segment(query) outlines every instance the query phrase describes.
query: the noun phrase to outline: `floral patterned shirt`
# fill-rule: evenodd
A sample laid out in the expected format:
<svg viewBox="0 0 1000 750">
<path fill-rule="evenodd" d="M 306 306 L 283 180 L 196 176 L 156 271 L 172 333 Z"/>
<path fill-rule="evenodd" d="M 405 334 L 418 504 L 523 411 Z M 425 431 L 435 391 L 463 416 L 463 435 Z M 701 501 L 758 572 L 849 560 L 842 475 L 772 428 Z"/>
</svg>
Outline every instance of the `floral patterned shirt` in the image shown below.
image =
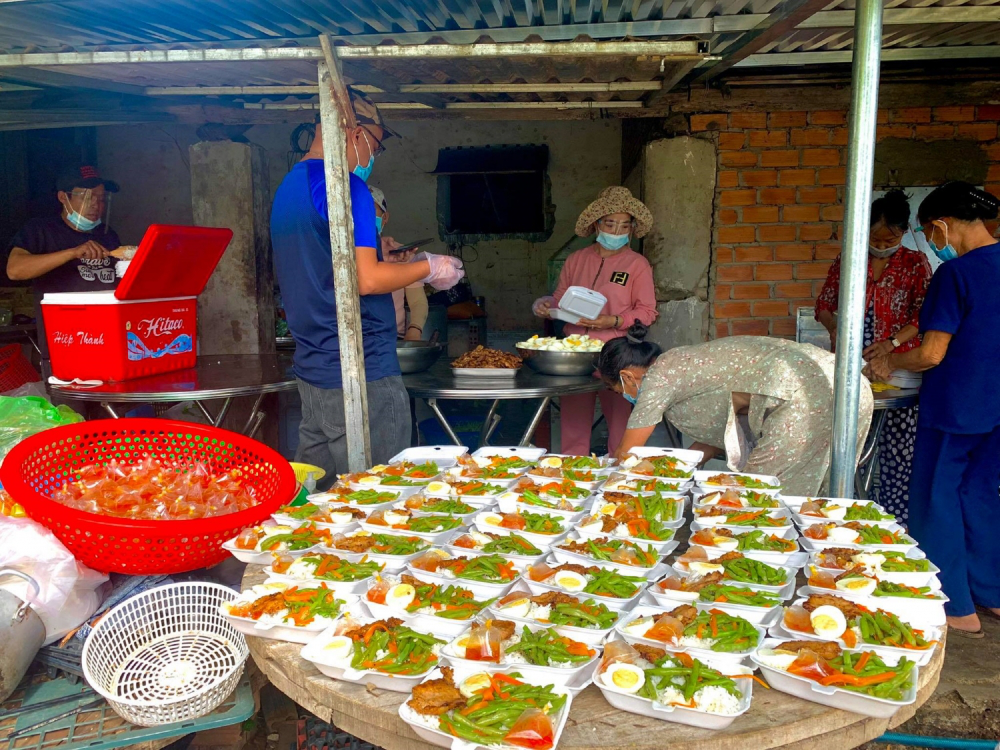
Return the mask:
<svg viewBox="0 0 1000 750">
<path fill-rule="evenodd" d="M 928 259 L 920 252 L 902 246 L 889 260 L 878 281 L 874 280 L 870 256 L 867 273 L 865 310 L 874 304 L 875 341 L 891 339 L 900 330 L 909 324 L 919 328 L 919 315 L 932 274 Z M 841 264 L 839 255 L 831 267 L 825 283 L 815 304 L 816 316 L 822 311 L 836 312 L 838 308 Z M 915 337 L 896 350 L 902 352 L 918 347 L 920 343 L 919 337 Z"/>
</svg>

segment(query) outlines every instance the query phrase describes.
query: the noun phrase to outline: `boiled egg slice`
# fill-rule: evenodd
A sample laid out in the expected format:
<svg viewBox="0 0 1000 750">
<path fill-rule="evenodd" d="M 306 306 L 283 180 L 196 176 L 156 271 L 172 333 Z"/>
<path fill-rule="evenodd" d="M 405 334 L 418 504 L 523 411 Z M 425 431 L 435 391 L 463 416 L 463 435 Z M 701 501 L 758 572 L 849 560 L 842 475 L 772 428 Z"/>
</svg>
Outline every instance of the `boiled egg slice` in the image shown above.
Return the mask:
<svg viewBox="0 0 1000 750">
<path fill-rule="evenodd" d="M 845 592 L 860 595 L 871 595 L 876 589 L 877 583 L 874 579 L 865 577 L 852 577 L 854 576 L 837 581 L 835 584 L 836 589 Z"/>
<path fill-rule="evenodd" d="M 525 598 L 517 599 L 496 608 L 501 610 L 506 616 L 524 619 L 527 618 L 531 609 L 531 602 L 529 598 Z"/>
<path fill-rule="evenodd" d="M 650 630 L 654 623 L 652 617 L 647 616 L 638 618 L 623 627 L 622 631 L 627 634 L 635 636 L 644 636 Z"/>
<path fill-rule="evenodd" d="M 506 491 L 497 496 L 497 503 L 499 510 L 503 513 L 511 513 L 516 512 L 517 502 L 519 498 L 518 494 L 514 492 Z"/>
<path fill-rule="evenodd" d="M 384 472 L 390 466 L 382 464 L 378 464 L 373 466 L 369 471 L 376 474 Z"/>
<path fill-rule="evenodd" d="M 472 636 L 470 635 L 460 637 L 453 642 L 449 649 L 456 658 L 466 658 L 466 654 L 468 646 L 472 640 Z"/>
<path fill-rule="evenodd" d="M 823 508 L 822 512 L 824 516 L 832 520 L 843 520 L 846 516 L 847 509 L 845 507 L 836 505 L 828 505 Z"/>
<path fill-rule="evenodd" d="M 404 610 L 413 602 L 416 593 L 414 587 L 410 584 L 400 583 L 390 588 L 386 593 L 385 602 L 387 607 L 400 610 Z"/>
<path fill-rule="evenodd" d="M 467 699 L 469 699 L 491 686 L 491 679 L 489 674 L 485 673 L 476 673 L 465 679 L 459 687 L 460 694 Z"/>
<path fill-rule="evenodd" d="M 472 459 L 475 464 L 481 468 L 484 468 L 490 465 L 492 462 L 493 456 L 473 456 Z"/>
<path fill-rule="evenodd" d="M 853 529 L 845 527 L 836 526 L 831 528 L 827 531 L 827 540 L 838 543 L 849 544 L 857 542 L 860 537 L 859 533 Z"/>
<path fill-rule="evenodd" d="M 725 570 L 724 566 L 722 564 L 702 561 L 693 561 L 688 564 L 689 571 L 700 576 L 715 572 L 721 572 Z"/>
<path fill-rule="evenodd" d="M 351 523 L 353 520 L 353 515 L 346 512 L 330 512 L 330 523 L 337 525 L 345 525 Z"/>
<path fill-rule="evenodd" d="M 767 648 L 761 648 L 756 652 L 755 657 L 762 665 L 781 671 L 786 671 L 789 667 L 797 658 L 798 654 L 794 653 Z"/>
<path fill-rule="evenodd" d="M 636 693 L 643 687 L 645 680 L 644 670 L 632 664 L 620 662 L 611 664 L 601 675 L 601 681 L 607 687 L 630 694 Z"/>
<path fill-rule="evenodd" d="M 557 571 L 550 583 L 568 592 L 578 592 L 583 591 L 587 584 L 587 579 L 582 575 L 574 571 L 568 570 Z"/>
<path fill-rule="evenodd" d="M 831 605 L 825 605 L 817 608 L 810 614 L 811 625 L 815 634 L 825 639 L 835 640 L 841 637 L 847 628 L 846 618 L 841 610 Z"/>
<path fill-rule="evenodd" d="M 454 493 L 454 488 L 446 482 L 440 481 L 431 481 L 425 488 L 424 493 L 430 495 L 450 495 Z"/>
<path fill-rule="evenodd" d="M 356 484 L 363 485 L 379 485 L 381 482 L 381 477 L 377 476 L 370 475 L 366 475 L 359 478 Z"/>
<path fill-rule="evenodd" d="M 468 535 L 475 541 L 477 545 L 485 545 L 489 543 L 492 539 L 488 536 L 482 533 L 475 530 L 468 531 Z"/>
<path fill-rule="evenodd" d="M 882 564 L 886 561 L 886 557 L 878 553 L 861 553 L 851 557 L 852 561 L 865 566 L 865 568 L 872 572 L 880 572 L 882 568 Z"/>
<path fill-rule="evenodd" d="M 353 642 L 351 638 L 342 635 L 332 637 L 323 650 L 325 656 L 334 661 L 343 661 L 350 660 L 353 655 Z"/>
<path fill-rule="evenodd" d="M 638 464 L 643 459 L 633 454 L 629 454 L 627 458 L 622 462 L 622 466 L 626 468 L 626 469 L 631 468 Z"/>
<path fill-rule="evenodd" d="M 490 526 L 500 527 L 503 521 L 503 518 L 500 514 L 487 512 L 479 514 L 476 518 L 477 523 Z"/>
<path fill-rule="evenodd" d="M 538 464 L 540 467 L 551 468 L 561 468 L 563 464 L 562 458 L 555 456 L 547 456 L 539 460 Z"/>
<path fill-rule="evenodd" d="M 615 503 L 606 503 L 602 504 L 597 512 L 601 515 L 612 515 L 616 512 L 617 506 Z"/>
<path fill-rule="evenodd" d="M 383 518 L 387 524 L 391 526 L 398 525 L 403 525 L 407 523 L 410 517 L 408 514 L 395 512 L 391 510 L 387 510 L 383 515 Z"/>
<path fill-rule="evenodd" d="M 733 551 L 737 549 L 739 545 L 739 541 L 733 537 L 717 536 L 713 538 L 714 546 L 722 550 L 729 551 Z"/>
</svg>

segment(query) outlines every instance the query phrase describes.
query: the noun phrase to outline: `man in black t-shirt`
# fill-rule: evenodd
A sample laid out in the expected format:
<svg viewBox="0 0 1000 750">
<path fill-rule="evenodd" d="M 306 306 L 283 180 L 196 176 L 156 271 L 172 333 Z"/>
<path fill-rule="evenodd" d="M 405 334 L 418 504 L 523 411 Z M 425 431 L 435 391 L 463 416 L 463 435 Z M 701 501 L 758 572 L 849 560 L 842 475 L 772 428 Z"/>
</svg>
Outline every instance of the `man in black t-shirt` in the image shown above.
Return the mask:
<svg viewBox="0 0 1000 750">
<path fill-rule="evenodd" d="M 12 280 L 33 280 L 38 338 L 43 360 L 43 375 L 48 375 L 48 352 L 41 311 L 40 302 L 45 293 L 113 290 L 117 285 L 113 258 L 108 253 L 121 245 L 116 233 L 103 223 L 108 195 L 118 189 L 115 183 L 103 180 L 93 167 L 84 167 L 61 173 L 57 183 L 57 197 L 62 207 L 61 215 L 29 220 L 8 245 L 7 275 Z"/>
</svg>

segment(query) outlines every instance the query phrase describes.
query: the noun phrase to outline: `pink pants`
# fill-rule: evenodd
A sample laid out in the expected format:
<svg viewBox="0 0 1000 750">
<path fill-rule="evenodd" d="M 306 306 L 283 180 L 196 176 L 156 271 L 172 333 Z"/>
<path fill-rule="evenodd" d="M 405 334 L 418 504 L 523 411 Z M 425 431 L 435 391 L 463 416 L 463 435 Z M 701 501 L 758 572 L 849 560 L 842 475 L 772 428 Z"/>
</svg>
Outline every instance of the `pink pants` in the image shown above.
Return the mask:
<svg viewBox="0 0 1000 750">
<path fill-rule="evenodd" d="M 595 399 L 600 398 L 601 407 L 607 423 L 609 434 L 609 453 L 613 453 L 622 439 L 632 408 L 622 395 L 607 389 L 596 392 L 560 397 L 561 417 L 561 453 L 575 455 L 590 455 L 591 430 L 594 419 Z"/>
</svg>

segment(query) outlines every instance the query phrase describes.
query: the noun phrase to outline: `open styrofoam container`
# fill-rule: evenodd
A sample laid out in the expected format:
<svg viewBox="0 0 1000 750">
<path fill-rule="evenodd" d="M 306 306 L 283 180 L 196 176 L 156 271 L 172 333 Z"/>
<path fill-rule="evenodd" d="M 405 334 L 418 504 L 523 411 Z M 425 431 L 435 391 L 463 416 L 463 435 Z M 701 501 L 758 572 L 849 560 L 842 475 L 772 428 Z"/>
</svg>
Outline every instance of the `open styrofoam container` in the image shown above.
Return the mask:
<svg viewBox="0 0 1000 750">
<path fill-rule="evenodd" d="M 539 679 L 541 684 L 552 685 L 569 690 L 574 696 L 590 685 L 594 665 L 601 657 L 601 647 L 587 644 L 595 650 L 595 657 L 576 666 L 561 667 L 533 665 L 525 662 L 508 661 L 502 653 L 499 663 L 471 660 L 455 656 L 453 650 L 457 641 L 467 633 L 468 629 L 443 647 L 440 656 L 451 665 L 461 665 L 470 669 L 495 673 L 513 669 L 526 677 Z M 515 635 L 520 636 L 525 626 L 532 632 L 538 632 L 552 627 L 537 623 L 516 623 Z"/>
<path fill-rule="evenodd" d="M 325 585 L 339 597 L 350 595 L 359 595 L 365 593 L 374 577 L 373 575 L 357 581 L 343 582 L 317 578 L 299 578 L 274 572 L 272 566 L 268 566 L 263 570 L 267 577 L 267 582 L 279 582 L 294 586 L 309 588 Z"/>
<path fill-rule="evenodd" d="M 695 471 L 694 480 L 695 484 L 702 489 L 704 494 L 721 488 L 744 489 L 750 489 L 756 492 L 777 496 L 781 493 L 780 481 L 776 476 L 755 474 L 739 472 L 704 470 Z M 774 489 L 767 488 L 747 487 L 711 484 L 707 483 L 709 479 L 719 475 L 740 476 L 755 479 L 769 485 L 777 485 Z"/>
<path fill-rule="evenodd" d="M 773 586 L 723 579 L 722 584 L 775 594 L 784 600 L 792 598 L 795 594 L 796 577 L 799 570 L 799 567 L 771 565 L 786 572 L 786 583 L 780 586 Z M 669 596 L 673 594 L 678 595 L 685 592 L 669 591 L 664 591 L 658 588 L 654 584 L 650 584 L 649 593 L 658 601 L 694 601 L 690 599 L 679 599 L 675 596 Z M 687 577 L 693 575 L 690 571 L 685 569 L 675 560 L 671 568 L 679 577 Z"/>
<path fill-rule="evenodd" d="M 585 628 L 567 625 L 554 626 L 556 631 L 562 635 L 590 646 L 599 646 L 627 613 L 609 608 L 608 609 L 618 614 L 618 618 L 610 628 L 604 629 Z M 548 623 L 540 623 L 534 619 L 515 617 L 498 608 L 495 602 L 489 606 L 489 610 L 495 618 L 508 620 L 522 625 L 535 626 L 548 626 Z M 518 581 L 508 594 L 516 592 L 523 593 L 525 597 L 529 599 L 533 595 L 524 581 Z M 593 598 L 584 594 L 574 594 L 581 603 Z"/>
<path fill-rule="evenodd" d="M 274 513 L 271 517 L 277 524 L 284 525 L 289 525 L 296 527 L 305 523 L 312 523 L 319 529 L 327 530 L 333 533 L 344 533 L 359 528 L 359 523 L 356 519 L 342 524 L 313 521 L 304 521 L 295 519 L 288 515 Z"/>
<path fill-rule="evenodd" d="M 911 685 L 904 700 L 899 702 L 881 699 L 833 686 L 824 686 L 812 680 L 767 666 L 753 656 L 752 661 L 758 667 L 772 688 L 806 700 L 830 707 L 881 719 L 891 718 L 899 709 L 915 702 L 919 677 L 919 665 L 913 668 L 911 674 Z M 774 648 L 786 639 L 767 638 L 761 648 Z"/>
<path fill-rule="evenodd" d="M 931 586 L 932 590 L 937 590 L 941 587 L 937 574 L 941 572 L 937 566 L 929 562 L 929 570 L 918 572 L 893 572 L 879 571 L 872 574 L 879 579 L 906 586 L 917 587 Z M 812 553 L 810 562 L 815 566 L 818 571 L 827 573 L 835 577 L 846 572 L 842 569 L 822 567 L 816 564 L 818 553 Z"/>
<path fill-rule="evenodd" d="M 793 528 L 783 533 L 774 534 L 775 536 L 795 542 L 796 547 L 795 551 L 785 552 L 750 550 L 741 552 L 746 557 L 770 564 L 785 567 L 802 567 L 808 558 L 808 554 L 802 551 L 798 535 Z M 689 542 L 690 546 L 704 549 L 710 560 L 720 557 L 730 550 L 722 549 L 716 546 L 709 546 L 698 544 L 694 542 Z M 739 534 L 752 529 L 740 529 Z"/>
<path fill-rule="evenodd" d="M 741 663 L 754 652 L 765 636 L 766 628 L 760 625 L 753 625 L 758 633 L 758 643 L 743 651 L 730 653 L 721 653 L 702 648 L 677 646 L 653 639 L 630 634 L 625 631 L 629 624 L 642 617 L 655 616 L 669 612 L 676 607 L 665 608 L 639 604 L 630 612 L 624 614 L 615 627 L 615 631 L 620 638 L 632 644 L 640 643 L 660 648 L 669 648 L 674 651 L 684 651 L 699 659 L 713 659 L 730 664 Z"/>
<path fill-rule="evenodd" d="M 479 747 L 488 750 L 524 750 L 519 747 L 507 744 L 497 744 L 485 745 L 469 742 L 453 736 L 437 728 L 432 728 L 415 717 L 415 713 L 408 705 L 406 700 L 400 704 L 398 711 L 400 717 L 413 731 L 421 739 L 433 745 L 454 750 L 474 750 Z M 568 689 L 555 687 L 553 691 L 566 694 L 566 703 L 556 717 L 551 716 L 554 734 L 552 750 L 557 747 L 567 721 L 572 706 L 573 696 Z M 457 687 L 470 676 L 485 671 L 478 666 L 470 669 L 462 665 L 454 665 L 454 680 Z M 552 684 L 526 676 L 520 681 L 540 686 Z M 424 680 L 439 679 L 442 675 L 441 669 L 435 669 Z M 511 668 L 507 672 L 519 671 Z"/>
<path fill-rule="evenodd" d="M 447 529 L 431 533 L 419 533 L 406 530 L 362 522 L 361 529 L 372 534 L 386 534 L 398 536 L 416 537 L 433 544 L 437 544 L 455 531 L 455 528 Z M 456 529 L 462 529 L 465 525 L 460 525 Z"/>
<path fill-rule="evenodd" d="M 232 616 L 223 609 L 223 614 L 236 630 L 245 635 L 304 644 L 309 642 L 319 633 L 329 627 L 329 622 L 315 623 L 303 626 L 263 623 L 251 618 Z M 336 594 L 337 598 L 346 602 L 341 608 L 343 612 L 358 602 L 358 597 L 354 595 L 346 595 Z"/>
<path fill-rule="evenodd" d="M 649 480 L 654 478 L 615 473 L 610 476 L 607 481 L 601 488 L 600 492 L 617 492 L 625 494 L 646 495 L 655 495 L 657 491 L 637 490 L 634 484 L 637 479 Z M 677 487 L 673 490 L 658 491 L 660 495 L 666 497 L 685 497 L 692 486 L 691 480 L 682 478 L 670 479 L 659 478 L 659 480 Z"/>
<path fill-rule="evenodd" d="M 303 647 L 300 652 L 301 657 L 315 666 L 322 674 L 337 680 L 372 686 L 394 692 L 407 693 L 411 692 L 413 686 L 422 681 L 437 665 L 431 667 L 421 674 L 413 675 L 390 674 L 375 670 L 356 670 L 350 666 L 350 659 L 346 663 L 332 660 L 324 649 L 333 637 L 338 625 L 327 628 L 318 634 Z M 361 604 L 357 603 L 344 613 L 348 617 L 360 624 L 369 624 L 376 621 Z"/>
<path fill-rule="evenodd" d="M 434 583 L 444 587 L 449 586 L 459 586 L 472 592 L 478 601 L 500 597 L 508 592 L 517 579 L 504 583 L 498 584 L 454 578 L 416 568 L 408 564 L 408 573 L 427 582 Z"/>
<path fill-rule="evenodd" d="M 855 505 L 877 505 L 875 501 L 851 498 L 844 498 L 820 496 L 799 496 L 781 495 L 780 500 L 793 514 L 797 514 L 802 505 L 806 502 L 817 501 L 828 501 L 838 505 L 846 506 Z M 826 520 L 832 520 L 819 517 L 813 517 L 817 523 Z M 884 512 L 884 508 L 879 505 L 878 508 Z"/>
<path fill-rule="evenodd" d="M 400 488 L 379 487 L 367 489 L 375 489 L 379 492 L 395 494 L 393 499 L 379 503 L 363 504 L 348 500 L 331 492 L 325 492 L 315 493 L 307 497 L 307 501 L 319 505 L 327 505 L 334 504 L 345 505 L 362 510 L 367 513 L 390 508 L 421 490 L 416 487 Z"/>
<path fill-rule="evenodd" d="M 515 456 L 529 462 L 536 462 L 547 452 L 545 448 L 514 446 L 483 446 L 471 454 L 475 457 L 490 457 L 494 456 L 511 457 Z"/>
<path fill-rule="evenodd" d="M 906 556 L 919 559 L 925 557 L 925 553 L 919 549 L 916 540 L 907 534 L 901 534 L 902 537 L 909 540 L 911 544 L 871 544 L 849 543 L 814 539 L 802 534 L 800 538 L 800 544 L 805 551 L 811 553 L 835 547 L 854 549 L 861 551 L 875 552 L 884 550 L 904 553 Z M 894 528 L 886 528 L 891 531 L 901 531 L 898 525 Z"/>
<path fill-rule="evenodd" d="M 649 581 L 663 576 L 669 566 L 661 559 L 670 554 L 679 544 L 675 541 L 670 541 L 654 548 L 660 557 L 660 561 L 648 568 L 595 559 L 586 555 L 562 549 L 555 544 L 552 548 L 552 553 L 555 559 L 559 564 L 572 563 L 590 566 L 594 565 L 616 570 L 626 575 L 645 576 Z M 583 541 L 577 538 L 573 541 Z"/>
<path fill-rule="evenodd" d="M 445 539 L 439 546 L 453 556 L 481 556 L 491 554 L 499 554 L 506 559 L 512 561 L 517 569 L 521 570 L 542 560 L 549 554 L 549 545 L 537 546 L 541 553 L 537 555 L 512 555 L 497 553 L 491 553 L 454 545 L 453 542 L 462 535 L 469 533 L 468 530 L 459 529 L 452 532 L 452 535 Z"/>
<path fill-rule="evenodd" d="M 406 461 L 418 464 L 434 461 L 441 469 L 456 465 L 458 457 L 468 454 L 468 447 L 464 446 L 444 445 L 434 445 L 432 446 L 416 446 L 404 449 L 388 460 L 388 465 Z"/>
<path fill-rule="evenodd" d="M 711 730 L 724 729 L 749 710 L 752 699 L 753 679 L 739 679 L 735 682 L 741 694 L 739 713 L 730 715 L 718 714 L 682 706 L 667 705 L 609 687 L 600 682 L 598 673 L 601 667 L 600 663 L 593 667 L 593 682 L 610 705 L 619 710 L 669 722 Z M 752 669 L 731 662 L 712 658 L 703 658 L 699 656 L 699 660 L 708 666 L 730 676 L 737 674 L 752 674 Z"/>
<path fill-rule="evenodd" d="M 401 619 L 410 627 L 422 633 L 431 634 L 446 640 L 456 636 L 468 627 L 473 618 L 462 620 L 454 620 L 440 617 L 430 614 L 414 614 L 382 604 L 378 604 L 363 597 L 362 600 L 375 619 L 381 619 L 396 618 Z"/>
<path fill-rule="evenodd" d="M 442 474 L 440 473 L 428 478 L 409 479 L 408 481 L 417 481 L 421 484 L 402 485 L 380 484 L 368 484 L 352 481 L 348 483 L 348 487 L 353 491 L 357 491 L 369 489 L 380 491 L 399 490 L 409 490 L 412 492 L 419 492 L 431 482 L 442 478 Z"/>
<path fill-rule="evenodd" d="M 379 563 L 384 566 L 383 573 L 395 572 L 404 568 L 409 561 L 424 553 L 426 549 L 407 555 L 389 555 L 369 552 L 353 553 L 322 545 L 317 545 L 310 550 L 314 553 L 333 554 L 341 557 L 350 562 L 359 562 L 365 558 Z"/>
<path fill-rule="evenodd" d="M 646 458 L 664 456 L 670 456 L 676 458 L 685 463 L 697 465 L 705 458 L 702 452 L 688 449 L 647 446 L 637 446 L 628 450 L 627 453 L 641 458 Z"/>
<path fill-rule="evenodd" d="M 492 533 L 498 535 L 509 535 L 514 533 L 530 542 L 540 549 L 546 549 L 562 540 L 568 532 L 568 523 L 565 519 L 559 518 L 565 531 L 552 535 L 536 533 L 485 524 L 478 516 L 473 525 L 479 531 L 483 533 Z M 528 512 L 544 512 L 540 509 L 536 511 Z"/>
<path fill-rule="evenodd" d="M 922 622 L 904 621 L 911 627 L 921 631 L 925 640 L 932 643 L 931 647 L 923 650 L 897 648 L 888 646 L 864 643 L 859 637 L 857 647 L 853 649 L 849 649 L 842 639 L 834 640 L 840 647 L 846 650 L 868 650 L 876 652 L 881 656 L 897 660 L 901 656 L 905 656 L 920 666 L 925 666 L 930 660 L 939 643 L 942 636 L 942 629 Z M 773 637 L 789 640 L 804 640 L 825 641 L 830 639 L 821 638 L 813 634 L 792 630 L 784 626 L 783 618 L 779 618 L 777 622 L 768 628 L 768 634 Z M 805 599 L 797 599 L 792 606 L 800 606 L 804 603 Z"/>
<path fill-rule="evenodd" d="M 533 595 L 540 595 L 549 592 L 555 592 L 566 593 L 584 598 L 591 599 L 598 603 L 604 604 L 608 609 L 622 611 L 629 611 L 636 605 L 641 598 L 645 587 L 640 583 L 636 583 L 638 590 L 633 596 L 626 599 L 596 595 L 583 592 L 572 592 L 555 585 L 531 580 L 522 573 L 521 580 L 528 588 Z"/>
<path fill-rule="evenodd" d="M 707 499 L 715 495 L 722 495 L 728 488 L 723 489 L 716 489 L 706 493 L 695 491 L 693 498 L 693 505 L 695 509 L 711 508 L 718 507 L 718 502 L 706 502 Z M 787 509 L 783 502 L 783 496 L 779 496 L 767 495 L 775 505 L 770 508 L 756 507 L 748 504 L 740 507 L 748 511 L 755 510 L 772 510 Z M 749 490 L 733 488 L 739 494 L 746 492 L 756 492 L 756 490 Z M 734 510 L 738 508 L 727 506 L 723 506 Z"/>
<path fill-rule="evenodd" d="M 606 482 L 606 475 L 601 475 L 590 481 L 574 480 L 557 477 L 549 477 L 531 473 L 529 469 L 529 472 L 523 475 L 539 486 L 547 485 L 554 482 L 559 483 L 566 481 L 571 482 L 575 487 L 594 492 Z"/>
<path fill-rule="evenodd" d="M 923 599 L 903 597 L 861 595 L 856 593 L 814 587 L 807 585 L 799 588 L 796 593 L 801 598 L 807 598 L 812 595 L 834 595 L 859 604 L 871 610 L 879 609 L 894 614 L 905 622 L 918 621 L 936 627 L 944 626 L 946 622 L 944 606 L 950 599 L 939 590 L 936 592 L 940 599 Z"/>
<path fill-rule="evenodd" d="M 664 499 L 674 499 L 675 513 L 673 517 L 661 519 L 664 526 L 668 528 L 677 529 L 684 525 L 685 521 L 685 516 L 686 500 L 681 497 L 676 497 L 663 495 Z M 597 515 L 605 505 L 610 503 L 604 499 L 602 495 L 598 495 L 592 499 L 587 510 L 588 515 Z"/>
<path fill-rule="evenodd" d="M 275 552 L 293 557 L 300 557 L 321 549 L 326 550 L 323 545 L 315 545 L 299 550 L 270 550 L 262 551 L 243 549 L 236 546 L 237 536 L 223 542 L 220 546 L 241 562 L 247 564 L 268 565 L 273 561 Z M 262 528 L 268 528 L 276 525 L 269 521 L 261 525 Z"/>
<path fill-rule="evenodd" d="M 506 479 L 482 479 L 483 483 L 490 487 L 495 487 L 496 491 L 490 491 L 481 495 L 449 494 L 438 493 L 424 489 L 423 495 L 427 497 L 454 499 L 458 499 L 473 505 L 482 505 L 495 502 L 497 497 L 505 493 L 516 480 Z M 460 482 L 479 481 L 472 479 L 459 479 L 445 475 L 439 480 L 450 484 L 456 481 Z"/>
</svg>

